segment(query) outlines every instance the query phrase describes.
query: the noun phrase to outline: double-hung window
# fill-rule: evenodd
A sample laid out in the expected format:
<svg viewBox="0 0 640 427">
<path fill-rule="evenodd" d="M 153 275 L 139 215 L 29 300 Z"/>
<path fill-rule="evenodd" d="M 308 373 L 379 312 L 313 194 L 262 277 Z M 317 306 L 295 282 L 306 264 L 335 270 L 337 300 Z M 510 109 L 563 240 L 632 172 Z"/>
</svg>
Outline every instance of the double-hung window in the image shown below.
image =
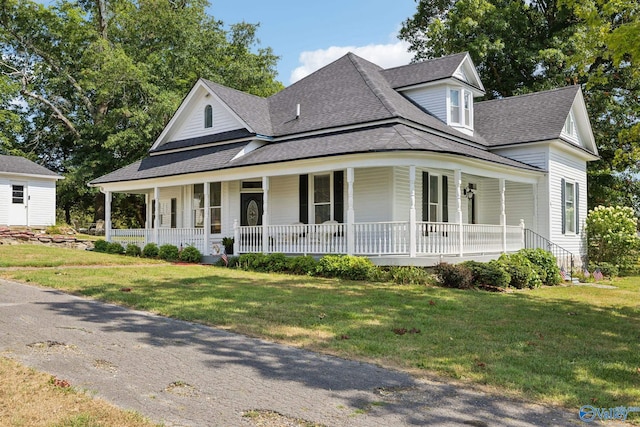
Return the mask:
<svg viewBox="0 0 640 427">
<path fill-rule="evenodd" d="M 449 119 L 448 121 L 450 125 L 457 125 L 467 127 L 472 127 L 473 119 L 473 95 L 471 91 L 464 89 L 449 89 Z"/>
<path fill-rule="evenodd" d="M 211 226 L 210 231 L 213 234 L 217 234 L 221 233 L 221 213 L 222 201 L 221 182 L 211 182 L 209 186 L 210 197 L 209 204 Z M 204 211 L 205 207 L 204 184 L 194 184 L 193 189 L 193 223 L 195 228 L 204 228 Z"/>
<path fill-rule="evenodd" d="M 562 224 L 562 234 L 579 234 L 580 219 L 579 216 L 579 183 L 563 179 L 561 181 L 561 194 Z"/>
<path fill-rule="evenodd" d="M 319 224 L 331 220 L 332 203 L 331 180 L 331 174 L 325 174 L 321 175 L 313 175 L 313 201 L 314 223 Z"/>
<path fill-rule="evenodd" d="M 427 222 L 448 222 L 448 177 L 445 175 L 439 175 L 423 172 L 422 177 L 422 221 Z"/>
</svg>

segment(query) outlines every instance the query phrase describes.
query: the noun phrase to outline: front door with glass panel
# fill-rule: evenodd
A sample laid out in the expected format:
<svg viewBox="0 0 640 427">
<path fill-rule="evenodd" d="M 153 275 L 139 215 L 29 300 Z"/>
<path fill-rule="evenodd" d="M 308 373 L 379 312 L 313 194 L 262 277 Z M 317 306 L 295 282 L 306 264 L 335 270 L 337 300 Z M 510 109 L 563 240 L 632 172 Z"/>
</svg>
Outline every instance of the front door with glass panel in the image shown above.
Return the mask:
<svg viewBox="0 0 640 427">
<path fill-rule="evenodd" d="M 28 197 L 27 192 L 27 187 L 26 183 L 20 182 L 11 182 L 11 190 L 9 216 L 9 225 L 20 225 L 24 226 L 28 225 L 27 218 L 28 211 L 27 208 Z"/>
<path fill-rule="evenodd" d="M 241 193 L 241 226 L 258 226 L 262 225 L 263 207 L 263 193 Z"/>
</svg>

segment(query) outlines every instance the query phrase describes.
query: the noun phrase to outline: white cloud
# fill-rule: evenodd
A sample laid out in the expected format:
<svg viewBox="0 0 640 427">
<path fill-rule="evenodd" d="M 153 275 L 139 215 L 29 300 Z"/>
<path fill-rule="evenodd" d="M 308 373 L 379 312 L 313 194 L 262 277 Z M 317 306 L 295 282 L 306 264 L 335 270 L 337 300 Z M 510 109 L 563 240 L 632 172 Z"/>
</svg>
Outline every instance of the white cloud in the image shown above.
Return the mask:
<svg viewBox="0 0 640 427">
<path fill-rule="evenodd" d="M 408 50 L 408 43 L 404 42 L 398 42 L 387 44 L 374 44 L 360 47 L 352 46 L 338 47 L 340 46 L 333 46 L 326 49 L 321 49 L 313 51 L 305 51 L 300 54 L 299 61 L 302 65 L 294 69 L 290 77 L 290 84 L 295 82 L 337 59 L 349 52 L 353 53 L 384 68 L 389 68 L 408 64 L 413 56 Z"/>
</svg>

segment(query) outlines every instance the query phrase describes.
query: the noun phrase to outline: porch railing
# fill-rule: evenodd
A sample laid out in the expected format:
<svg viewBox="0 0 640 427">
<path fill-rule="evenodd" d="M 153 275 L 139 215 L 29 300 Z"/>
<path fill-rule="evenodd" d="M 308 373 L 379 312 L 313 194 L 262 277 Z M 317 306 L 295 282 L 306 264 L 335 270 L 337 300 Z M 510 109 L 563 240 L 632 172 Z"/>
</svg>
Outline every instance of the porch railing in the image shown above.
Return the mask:
<svg viewBox="0 0 640 427">
<path fill-rule="evenodd" d="M 348 254 L 347 236 L 349 231 L 347 224 L 310 224 L 300 224 L 292 225 L 248 226 L 237 227 L 235 236 L 239 253 L 258 252 L 281 252 L 291 254 Z M 522 226 L 480 225 L 426 222 L 417 222 L 416 227 L 416 255 L 447 255 L 499 253 L 505 251 L 516 251 L 524 247 Z M 353 223 L 353 255 L 409 255 L 411 250 L 410 222 L 377 222 L 375 223 Z M 267 245 L 263 244 L 266 237 Z"/>
<path fill-rule="evenodd" d="M 135 244 L 142 249 L 148 243 L 153 242 L 159 245 L 166 244 L 171 244 L 180 247 L 193 246 L 197 248 L 201 253 L 205 253 L 205 240 L 203 228 L 161 228 L 157 230 L 157 240 L 156 238 L 156 229 L 111 229 L 111 241 L 120 243 L 124 246 L 131 244 Z"/>
<path fill-rule="evenodd" d="M 264 252 L 269 253 L 279 252 L 289 254 L 347 254 L 373 256 L 396 255 L 411 255 L 412 251 L 411 245 L 414 240 L 416 256 L 489 254 L 516 251 L 525 247 L 522 226 L 481 225 L 431 222 L 416 222 L 415 235 L 412 239 L 410 222 L 405 222 L 379 222 L 355 223 L 350 227 L 343 223 L 279 225 L 257 226 L 239 226 L 235 228 L 234 237 L 238 253 Z M 204 228 L 161 228 L 157 230 L 151 229 L 111 229 L 111 240 L 125 245 L 134 243 L 142 248 L 148 243 L 172 244 L 178 247 L 192 245 L 199 249 L 204 255 L 211 253 L 212 239 L 206 244 Z M 349 247 L 349 233 L 352 233 L 352 248 Z"/>
<path fill-rule="evenodd" d="M 575 259 L 573 253 L 552 242 L 531 230 L 525 228 L 525 248 L 530 249 L 535 249 L 540 248 L 552 253 L 555 257 L 559 268 L 563 268 L 570 274 L 572 273 L 575 265 Z"/>
</svg>

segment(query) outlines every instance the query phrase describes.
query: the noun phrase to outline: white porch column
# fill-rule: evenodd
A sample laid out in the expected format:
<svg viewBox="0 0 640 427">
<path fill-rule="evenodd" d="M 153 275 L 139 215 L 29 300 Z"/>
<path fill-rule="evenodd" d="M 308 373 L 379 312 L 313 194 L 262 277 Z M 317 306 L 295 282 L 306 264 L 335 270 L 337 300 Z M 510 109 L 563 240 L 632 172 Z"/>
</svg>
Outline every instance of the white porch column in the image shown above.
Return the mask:
<svg viewBox="0 0 640 427">
<path fill-rule="evenodd" d="M 233 251 L 234 255 L 238 256 L 239 255 L 240 243 L 240 232 L 239 223 L 237 219 L 234 219 L 233 226 L 233 232 L 234 240 Z"/>
<path fill-rule="evenodd" d="M 353 192 L 354 176 L 354 168 L 350 166 L 347 170 L 347 182 L 348 186 L 347 203 L 348 203 L 347 210 L 347 254 L 353 255 L 355 251 L 355 227 L 354 196 Z"/>
<path fill-rule="evenodd" d="M 269 192 L 269 177 L 264 175 L 262 179 L 263 193 L 263 207 L 262 230 L 262 239 L 263 253 L 268 253 L 269 249 L 269 242 L 267 228 L 269 224 L 268 206 Z"/>
<path fill-rule="evenodd" d="M 456 221 L 458 225 L 459 229 L 458 237 L 459 241 L 459 256 L 462 257 L 464 252 L 464 230 L 463 226 L 462 203 L 462 173 L 460 169 L 456 169 L 454 172 L 454 177 L 456 192 Z"/>
<path fill-rule="evenodd" d="M 210 197 L 210 184 L 206 181 L 204 184 L 204 251 L 203 255 L 211 255 L 210 246 L 211 222 Z"/>
<path fill-rule="evenodd" d="M 112 229 L 111 212 L 112 194 L 110 191 L 106 191 L 105 194 L 105 241 L 111 241 L 111 227 Z"/>
<path fill-rule="evenodd" d="M 506 182 L 504 178 L 499 179 L 499 185 L 501 202 L 501 206 L 500 223 L 502 226 L 502 239 L 503 253 L 506 253 L 507 249 L 507 230 L 506 225 L 507 227 L 506 214 Z"/>
<path fill-rule="evenodd" d="M 415 258 L 417 253 L 416 222 L 416 200 L 415 189 L 416 169 L 416 165 L 410 165 L 409 172 L 409 188 L 410 200 L 409 223 L 409 255 L 411 258 Z"/>
<path fill-rule="evenodd" d="M 154 223 L 153 227 L 154 227 L 153 235 L 154 243 L 159 244 L 159 238 L 160 216 L 160 200 L 159 202 L 160 194 L 160 188 L 156 186 L 154 189 L 154 204 L 155 214 Z"/>
<path fill-rule="evenodd" d="M 151 197 L 149 193 L 145 193 L 145 201 L 146 211 L 144 228 L 146 229 L 150 229 L 152 225 L 152 212 L 151 201 Z M 145 240 L 145 244 L 147 243 Z"/>
</svg>

